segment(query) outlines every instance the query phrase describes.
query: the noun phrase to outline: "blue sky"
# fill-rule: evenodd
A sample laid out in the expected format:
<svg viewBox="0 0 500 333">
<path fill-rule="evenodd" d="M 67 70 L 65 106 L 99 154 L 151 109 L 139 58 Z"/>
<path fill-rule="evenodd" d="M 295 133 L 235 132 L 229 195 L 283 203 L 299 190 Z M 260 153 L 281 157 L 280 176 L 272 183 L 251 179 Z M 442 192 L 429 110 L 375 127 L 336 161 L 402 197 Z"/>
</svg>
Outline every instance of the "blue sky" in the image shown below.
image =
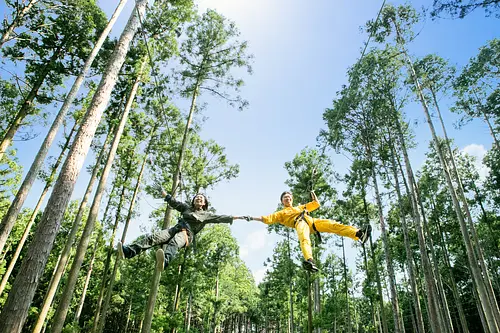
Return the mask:
<svg viewBox="0 0 500 333">
<path fill-rule="evenodd" d="M 314 147 L 319 130 L 325 127 L 322 117 L 325 108 L 329 107 L 336 91 L 346 82 L 346 71 L 360 55 L 363 44 L 368 36 L 359 29 L 366 21 L 375 17 L 382 1 L 343 0 L 339 1 L 323 0 L 312 1 L 282 0 L 202 0 L 197 2 L 201 10 L 212 7 L 236 23 L 255 57 L 252 76 L 245 75 L 242 96 L 250 102 L 249 108 L 242 112 L 232 109 L 223 102 L 204 96 L 199 100 L 209 105 L 202 115 L 208 117 L 201 134 L 204 139 L 213 139 L 224 147 L 229 160 L 240 165 L 240 174 L 237 179 L 219 185 L 208 193 L 212 204 L 220 213 L 238 215 L 266 215 L 275 210 L 287 176 L 284 165 L 306 146 Z M 410 49 L 414 56 L 423 56 L 430 53 L 435 53 L 450 60 L 455 65 L 462 66 L 489 40 L 498 36 L 500 25 L 498 19 L 484 17 L 483 12 L 476 12 L 462 20 L 443 19 L 435 21 L 428 19 L 419 26 L 421 33 Z M 241 256 L 259 281 L 263 275 L 263 262 L 271 254 L 275 243 L 281 237 L 267 233 L 265 225 L 258 222 L 235 221 L 231 228 L 241 247 Z M 444 98 L 443 103 L 444 114 L 450 133 L 459 147 L 479 157 L 492 145 L 485 125 L 476 121 L 459 131 L 451 126 L 458 118 L 447 110 L 452 103 Z M 430 135 L 421 110 L 416 104 L 406 110 L 411 120 L 417 120 L 419 124 L 415 129 L 419 146 L 412 154 L 414 166 L 419 167 L 427 150 Z M 139 226 L 148 229 L 153 225 L 148 219 L 148 212 L 160 203 L 151 197 L 140 201 L 141 217 L 130 229 L 128 240 L 135 238 L 140 232 Z M 41 140 L 27 142 L 16 142 L 20 161 L 27 171 Z M 134 0 L 130 0 L 113 32 L 115 36 L 119 34 L 131 10 Z M 345 157 L 331 154 L 337 172 L 345 173 L 349 164 Z M 100 5 L 109 17 L 119 0 L 101 0 Z M 73 197 L 81 197 L 89 175 L 82 173 Z M 432 0 L 411 1 L 416 8 L 432 6 Z M 348 249 L 349 262 L 352 268 L 358 249 Z M 37 195 L 31 194 L 26 206 L 34 206 Z M 180 107 L 187 112 L 187 102 L 180 101 Z M 44 135 L 44 128 L 39 128 L 40 135 Z M 341 249 L 331 248 L 339 255 Z M 34 189 L 41 189 L 41 184 L 37 184 Z M 5 11 L 2 3 L 0 10 Z"/>
</svg>

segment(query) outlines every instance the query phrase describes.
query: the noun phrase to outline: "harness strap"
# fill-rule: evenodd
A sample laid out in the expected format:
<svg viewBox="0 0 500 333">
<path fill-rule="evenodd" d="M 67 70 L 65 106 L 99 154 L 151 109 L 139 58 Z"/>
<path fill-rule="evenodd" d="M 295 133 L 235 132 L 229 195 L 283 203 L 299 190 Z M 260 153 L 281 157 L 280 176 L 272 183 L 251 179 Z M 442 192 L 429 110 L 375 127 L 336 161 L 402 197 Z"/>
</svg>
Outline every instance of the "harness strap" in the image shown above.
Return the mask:
<svg viewBox="0 0 500 333">
<path fill-rule="evenodd" d="M 294 228 L 295 228 L 298 222 L 303 220 L 304 222 L 305 220 L 305 215 L 307 212 L 307 210 L 303 210 L 295 219 L 294 222 Z M 319 243 L 321 244 L 322 242 L 322 238 L 320 233 L 317 229 L 314 222 L 314 218 L 312 222 L 312 227 L 317 238 Z"/>
<path fill-rule="evenodd" d="M 184 235 L 186 242 L 185 248 L 186 247 L 190 246 L 189 245 L 189 238 L 187 233 L 187 229 L 181 229 L 181 231 Z"/>
</svg>

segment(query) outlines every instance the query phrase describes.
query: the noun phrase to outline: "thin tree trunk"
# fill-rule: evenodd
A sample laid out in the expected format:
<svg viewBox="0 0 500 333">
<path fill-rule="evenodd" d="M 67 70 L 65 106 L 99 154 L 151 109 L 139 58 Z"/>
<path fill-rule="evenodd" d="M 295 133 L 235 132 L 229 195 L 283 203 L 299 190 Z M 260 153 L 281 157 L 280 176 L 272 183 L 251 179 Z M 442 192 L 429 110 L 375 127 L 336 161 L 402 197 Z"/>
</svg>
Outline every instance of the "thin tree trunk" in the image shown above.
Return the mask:
<svg viewBox="0 0 500 333">
<path fill-rule="evenodd" d="M 23 7 L 23 9 L 19 12 L 8 26 L 3 34 L 0 39 L 0 48 L 8 41 L 15 28 L 19 25 L 19 23 L 26 15 L 39 0 L 31 0 L 27 5 Z"/>
<path fill-rule="evenodd" d="M 454 301 L 457 308 L 458 313 L 461 326 L 462 333 L 467 333 L 469 332 L 468 328 L 468 324 L 466 319 L 465 314 L 457 287 L 453 272 L 451 268 L 451 262 L 446 244 L 447 243 L 444 237 L 444 235 L 441 229 L 441 225 L 439 221 L 436 221 L 436 227 L 437 225 L 439 236 L 440 234 L 441 247 L 443 251 L 445 260 L 445 266 L 447 267 L 448 273 L 450 277 L 450 286 L 454 297 Z"/>
<path fill-rule="evenodd" d="M 346 262 L 345 249 L 344 237 L 341 238 L 342 243 L 343 263 L 344 286 L 345 292 L 346 303 L 346 307 L 347 319 L 346 317 L 347 325 L 347 331 L 348 333 L 352 333 L 352 327 L 350 309 L 350 302 L 348 289 L 347 272 Z"/>
<path fill-rule="evenodd" d="M 380 324 L 382 328 L 383 333 L 388 333 L 388 326 L 387 319 L 385 316 L 382 288 L 380 274 L 378 270 L 377 260 L 376 260 L 373 243 L 372 238 L 370 235 L 370 252 L 372 260 L 374 267 L 375 275 L 377 284 L 377 288 L 379 301 L 379 308 Z M 363 200 L 364 200 L 366 205 L 366 199 L 364 195 Z"/>
<path fill-rule="evenodd" d="M 58 130 L 65 118 L 69 109 L 76 97 L 78 91 L 95 58 L 117 19 L 127 0 L 121 0 L 107 25 L 101 34 L 94 47 L 88 57 L 80 74 L 75 81 L 62 106 L 51 126 L 22 184 L 17 193 L 15 198 L 11 204 L 8 211 L 2 220 L 0 227 L 0 253 L 20 211 L 41 167 L 50 147 L 55 139 Z"/>
<path fill-rule="evenodd" d="M 133 163 L 133 152 L 131 159 L 126 171 L 125 178 L 118 181 L 122 184 L 122 188 L 120 196 L 119 201 L 115 214 L 115 222 L 112 229 L 111 236 L 109 240 L 107 255 L 102 275 L 101 284 L 101 288 L 94 317 L 94 323 L 91 332 L 96 332 L 100 322 L 101 309 L 102 303 L 108 282 L 108 278 L 109 268 L 112 256 L 114 252 L 114 242 L 120 219 L 121 210 L 125 199 L 126 186 L 130 173 L 131 168 Z"/>
<path fill-rule="evenodd" d="M 188 314 L 187 324 L 186 333 L 189 333 L 190 331 L 191 324 L 192 312 L 192 292 L 190 291 L 189 297 Z"/>
<path fill-rule="evenodd" d="M 156 124 L 151 130 L 150 139 L 147 147 L 145 152 L 145 156 L 143 161 L 141 167 L 130 203 L 123 231 L 122 230 L 121 242 L 124 243 L 127 234 L 128 228 L 134 209 L 135 203 L 139 190 L 145 168 L 148 159 L 148 155 L 152 145 L 154 137 L 156 133 Z M 102 309 L 102 319 L 98 320 L 99 312 L 97 309 L 95 315 L 93 332 L 97 326 L 97 332 L 102 332 L 104 329 L 106 318 L 107 313 L 113 290 L 114 284 L 120 261 L 121 260 L 119 256 L 116 256 L 114 265 L 113 270 L 109 279 L 109 284 L 106 299 L 104 305 Z M 100 298 L 103 297 L 104 292 L 102 288 Z M 105 277 L 103 274 L 103 279 Z"/>
<path fill-rule="evenodd" d="M 403 199 L 400 186 L 395 159 L 396 153 L 392 144 L 392 140 L 389 132 L 389 138 L 391 150 L 391 160 L 393 176 L 395 181 L 395 187 L 397 195 L 401 225 L 402 225 L 406 255 L 408 259 L 408 271 L 412 293 L 417 327 L 418 327 L 418 332 L 425 333 L 425 328 L 420 303 L 419 294 L 419 290 L 416 282 L 415 271 L 413 264 L 413 256 L 410 244 L 410 238 L 408 232 L 408 228 L 405 215 L 404 214 Z"/>
<path fill-rule="evenodd" d="M 311 273 L 307 272 L 307 283 L 308 287 L 307 291 L 308 295 L 308 327 L 307 331 L 308 333 L 312 333 L 313 329 L 312 316 L 312 294 L 311 281 L 310 274 Z M 267 326 L 266 324 L 266 332 L 268 331 Z"/>
<path fill-rule="evenodd" d="M 101 162 L 106 153 L 108 140 L 113 130 L 110 129 L 101 149 L 88 184 L 83 198 L 80 204 L 78 212 L 76 216 L 69 234 L 68 234 L 65 245 L 61 253 L 61 259 L 58 264 L 53 279 L 49 285 L 35 326 L 32 333 L 38 333 L 43 329 L 45 321 L 50 309 L 60 283 L 66 269 L 67 264 L 71 255 L 71 250 L 86 209 L 88 201 L 93 189 L 94 184 L 97 178 Z"/>
<path fill-rule="evenodd" d="M 62 331 L 64 323 L 70 304 L 79 273 L 91 235 L 98 217 L 101 200 L 106 186 L 107 181 L 116 153 L 119 143 L 137 92 L 145 62 L 143 62 L 136 80 L 133 85 L 114 138 L 108 157 L 107 162 L 102 173 L 89 215 L 87 220 L 79 243 L 76 251 L 75 258 L 69 274 L 68 280 L 58 307 L 54 317 L 54 322 L 52 330 L 53 333 L 58 333 Z M 131 21 L 137 16 L 132 14 Z M 136 6 L 139 6 L 139 1 Z"/>
<path fill-rule="evenodd" d="M 287 228 L 287 247 L 288 257 L 289 279 L 289 294 L 290 316 L 290 330 L 292 333 L 295 331 L 294 328 L 294 322 L 293 301 L 293 266 L 292 268 L 293 263 L 291 258 L 290 241 L 290 229 Z"/>
<path fill-rule="evenodd" d="M 10 145 L 15 134 L 25 118 L 29 115 L 33 105 L 34 100 L 38 96 L 38 92 L 53 67 L 55 61 L 61 56 L 61 52 L 63 48 L 64 40 L 61 45 L 54 51 L 52 55 L 43 68 L 43 70 L 32 85 L 30 91 L 24 100 L 13 121 L 9 125 L 0 143 L 0 161 Z M 1 237 L 7 230 L 8 229 L 0 231 L 2 232 Z"/>
<path fill-rule="evenodd" d="M 96 239 L 92 253 L 92 255 L 87 273 L 85 280 L 83 289 L 79 304 L 75 313 L 74 323 L 78 325 L 81 314 L 84 304 L 88 287 L 93 269 L 93 266 L 98 246 L 98 239 Z"/>
<path fill-rule="evenodd" d="M 393 104 L 394 120 L 405 164 L 408 181 L 403 177 L 404 184 L 412 207 L 415 228 L 417 232 L 417 236 L 420 252 L 420 258 L 423 269 L 426 286 L 427 305 L 429 320 L 432 332 L 437 333 L 441 332 L 441 329 L 439 325 L 439 307 L 437 303 L 437 288 L 435 283 L 435 279 L 427 252 L 425 237 L 423 230 L 421 217 L 416 197 L 417 190 L 414 185 L 415 184 L 413 170 L 409 158 L 405 140 L 401 126 L 400 120 L 398 118 L 397 112 Z"/>
<path fill-rule="evenodd" d="M 130 316 L 132 307 L 132 300 L 130 300 L 129 308 L 128 310 L 126 323 L 124 331 L 124 333 L 127 333 L 128 332 L 128 328 L 130 320 Z"/>
<path fill-rule="evenodd" d="M 393 20 L 393 21 L 399 41 L 403 41 L 401 44 L 401 50 L 405 57 L 412 78 L 414 82 L 418 97 L 420 101 L 430 129 L 439 159 L 443 169 L 449 193 L 450 193 L 455 211 L 465 243 L 467 256 L 473 277 L 476 282 L 477 289 L 481 304 L 484 310 L 486 319 L 490 330 L 495 332 L 499 331 L 499 324 L 496 319 L 500 317 L 497 305 L 495 300 L 491 299 L 491 295 L 487 287 L 487 283 L 481 274 L 481 269 L 478 263 L 478 259 L 474 251 L 473 245 L 465 221 L 451 178 L 447 164 L 440 146 L 425 98 L 423 95 L 422 89 L 414 68 L 413 63 L 404 46 L 404 40 L 401 36 L 398 24 Z"/>
<path fill-rule="evenodd" d="M 139 26 L 138 12 L 142 14 L 146 11 L 147 0 L 137 0 L 136 7 L 123 32 L 111 57 L 89 109 L 84 117 L 82 124 L 56 183 L 46 209 L 43 215 L 33 241 L 22 264 L 18 275 L 0 316 L 0 331 L 13 333 L 20 332 L 25 321 L 40 277 L 41 276 L 61 222 L 65 210 L 69 201 L 96 129 L 109 99 L 120 69 L 125 60 L 132 39 Z"/>
<path fill-rule="evenodd" d="M 445 138 L 447 147 L 450 155 L 452 173 L 458 185 L 458 195 L 464 208 L 471 232 L 472 238 L 476 245 L 476 250 L 485 285 L 497 323 L 500 329 L 500 312 L 493 288 L 491 283 L 491 279 L 489 275 L 489 271 L 486 266 L 482 248 L 476 230 L 469 207 L 469 205 L 465 193 L 464 187 L 456 165 L 454 156 L 442 117 L 436 95 L 433 89 L 430 89 L 439 118 Z M 428 119 L 429 125 L 433 127 L 432 121 Z M 415 76 L 415 80 L 419 80 Z M 436 146 L 440 143 L 436 142 Z"/>
<path fill-rule="evenodd" d="M 391 295 L 391 302 L 393 309 L 393 311 L 395 330 L 396 333 L 402 332 L 401 328 L 399 304 L 397 295 L 396 284 L 393 265 L 390 250 L 388 237 L 386 228 L 385 221 L 383 214 L 382 201 L 381 199 L 376 176 L 375 168 L 373 166 L 371 169 L 372 176 L 372 180 L 374 185 L 376 200 L 378 208 L 379 218 L 381 229 L 387 268 L 387 271 L 389 279 L 389 284 Z M 369 161 L 373 162 L 373 157 L 370 146 L 365 144 L 365 148 L 368 156 Z"/>
<path fill-rule="evenodd" d="M 44 188 L 34 209 L 32 213 L 29 221 L 25 228 L 24 232 L 17 246 L 16 250 L 6 271 L 0 283 L 0 295 L 2 294 L 12 271 L 20 255 L 22 249 L 29 235 L 29 233 L 39 211 L 42 204 L 52 184 L 58 169 L 68 148 L 74 132 L 78 124 L 76 120 L 70 132 L 67 137 L 64 145 L 62 149 L 56 162 L 52 168 L 52 172 L 47 180 Z"/>
</svg>

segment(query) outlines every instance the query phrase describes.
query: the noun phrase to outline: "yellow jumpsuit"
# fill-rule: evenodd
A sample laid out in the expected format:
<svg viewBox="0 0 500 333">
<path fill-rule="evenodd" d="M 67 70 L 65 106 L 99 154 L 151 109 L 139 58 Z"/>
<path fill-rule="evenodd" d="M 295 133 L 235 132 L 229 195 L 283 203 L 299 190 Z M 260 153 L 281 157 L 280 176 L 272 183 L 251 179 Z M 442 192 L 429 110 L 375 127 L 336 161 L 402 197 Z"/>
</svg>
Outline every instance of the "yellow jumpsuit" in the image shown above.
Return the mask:
<svg viewBox="0 0 500 333">
<path fill-rule="evenodd" d="M 305 260 L 312 259 L 312 251 L 310 237 L 311 232 L 314 232 L 313 223 L 318 232 L 324 232 L 333 233 L 342 236 L 348 237 L 354 240 L 359 240 L 356 236 L 357 228 L 352 226 L 344 225 L 333 220 L 313 218 L 306 213 L 315 210 L 320 207 L 320 203 L 317 201 L 313 201 L 304 205 L 300 205 L 295 207 L 288 207 L 267 216 L 262 216 L 262 221 L 266 224 L 270 224 L 279 223 L 288 227 L 296 228 L 302 252 Z M 295 221 L 305 209 L 306 211 L 304 218 L 295 223 Z"/>
</svg>

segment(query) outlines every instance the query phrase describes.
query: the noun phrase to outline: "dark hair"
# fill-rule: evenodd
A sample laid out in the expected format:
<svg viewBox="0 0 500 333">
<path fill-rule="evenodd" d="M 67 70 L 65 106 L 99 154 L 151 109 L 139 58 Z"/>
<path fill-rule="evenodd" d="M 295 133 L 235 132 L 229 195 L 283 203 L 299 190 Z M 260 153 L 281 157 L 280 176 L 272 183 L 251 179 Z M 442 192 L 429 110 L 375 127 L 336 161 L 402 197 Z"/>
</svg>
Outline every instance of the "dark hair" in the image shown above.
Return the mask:
<svg viewBox="0 0 500 333">
<path fill-rule="evenodd" d="M 205 204 L 202 207 L 203 210 L 207 210 L 209 205 L 208 199 L 207 198 L 204 194 L 200 193 L 198 193 L 192 198 L 191 203 L 191 204 L 194 208 L 194 202 L 195 198 L 199 195 L 203 196 L 205 200 Z"/>
<path fill-rule="evenodd" d="M 282 199 L 285 194 L 290 194 L 293 198 L 293 194 L 289 191 L 285 191 L 281 194 L 280 198 L 280 202 L 282 202 Z"/>
</svg>

